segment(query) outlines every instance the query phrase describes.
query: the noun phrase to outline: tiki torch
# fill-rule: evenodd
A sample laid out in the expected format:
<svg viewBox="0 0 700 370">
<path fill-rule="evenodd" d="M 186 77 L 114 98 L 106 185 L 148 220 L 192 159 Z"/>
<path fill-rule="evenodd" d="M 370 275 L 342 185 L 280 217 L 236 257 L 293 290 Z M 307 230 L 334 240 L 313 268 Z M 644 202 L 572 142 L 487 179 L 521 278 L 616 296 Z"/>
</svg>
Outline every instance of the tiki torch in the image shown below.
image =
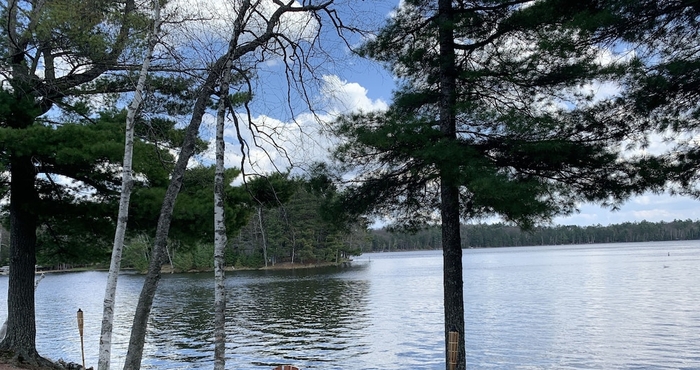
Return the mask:
<svg viewBox="0 0 700 370">
<path fill-rule="evenodd" d="M 452 370 L 456 369 L 457 364 L 458 360 L 459 346 L 458 347 L 459 341 L 459 333 L 456 331 L 449 331 L 448 342 L 448 351 L 449 365 L 449 369 Z"/>
<path fill-rule="evenodd" d="M 84 349 L 83 330 L 84 326 L 83 311 L 79 308 L 77 312 L 77 319 L 80 338 L 81 345 L 82 361 L 83 368 L 85 368 L 85 360 Z"/>
</svg>

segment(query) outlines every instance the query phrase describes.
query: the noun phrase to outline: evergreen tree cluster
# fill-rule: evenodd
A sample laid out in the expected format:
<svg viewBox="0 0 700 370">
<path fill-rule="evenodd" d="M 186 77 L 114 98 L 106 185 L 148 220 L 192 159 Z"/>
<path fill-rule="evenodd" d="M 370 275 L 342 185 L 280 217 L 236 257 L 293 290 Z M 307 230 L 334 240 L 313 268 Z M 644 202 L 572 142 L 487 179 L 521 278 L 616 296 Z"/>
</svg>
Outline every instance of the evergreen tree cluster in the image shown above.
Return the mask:
<svg viewBox="0 0 700 370">
<path fill-rule="evenodd" d="M 687 219 L 668 222 L 628 222 L 606 226 L 598 225 L 585 226 L 563 225 L 540 227 L 525 231 L 518 227 L 501 223 L 489 224 L 470 224 L 461 226 L 463 238 L 462 248 L 487 248 L 552 245 L 633 242 L 641 242 L 683 240 L 695 240 L 700 238 L 700 221 Z M 383 229 L 371 230 L 368 248 L 364 248 L 362 252 L 375 252 L 436 249 L 441 248 L 441 233 L 439 227 L 426 227 L 414 233 L 394 231 Z"/>
<path fill-rule="evenodd" d="M 292 191 L 287 201 L 281 204 L 273 204 L 269 207 L 261 207 L 259 215 L 251 214 L 248 222 L 235 237 L 230 240 L 227 255 L 228 264 L 238 267 L 259 267 L 266 266 L 262 248 L 267 248 L 268 267 L 281 263 L 296 264 L 309 264 L 323 262 L 339 263 L 354 255 L 359 255 L 369 236 L 366 225 L 358 220 L 340 225 L 332 221 L 326 206 L 330 198 L 336 197 L 335 189 L 322 189 L 314 188 L 314 183 L 296 179 L 291 182 Z"/>
<path fill-rule="evenodd" d="M 257 268 L 282 264 L 297 264 L 340 263 L 355 255 L 359 255 L 369 239 L 367 227 L 360 219 L 338 223 L 328 206 L 337 195 L 335 187 L 327 181 L 320 188 L 318 178 L 289 178 L 288 174 L 279 173 L 266 177 L 259 177 L 244 185 L 227 187 L 225 200 L 228 240 L 224 254 L 226 265 L 238 268 Z M 175 271 L 210 271 L 214 262 L 212 235 L 213 230 L 211 212 L 213 208 L 212 186 L 214 167 L 197 167 L 187 172 L 182 191 L 177 201 L 173 221 L 173 229 L 167 250 L 167 263 Z M 142 271 L 147 269 L 151 257 L 152 229 L 150 233 L 134 234 L 126 244 L 123 266 Z M 238 172 L 230 169 L 227 173 L 227 183 Z M 94 262 L 103 263 L 107 261 L 102 259 Z"/>
</svg>

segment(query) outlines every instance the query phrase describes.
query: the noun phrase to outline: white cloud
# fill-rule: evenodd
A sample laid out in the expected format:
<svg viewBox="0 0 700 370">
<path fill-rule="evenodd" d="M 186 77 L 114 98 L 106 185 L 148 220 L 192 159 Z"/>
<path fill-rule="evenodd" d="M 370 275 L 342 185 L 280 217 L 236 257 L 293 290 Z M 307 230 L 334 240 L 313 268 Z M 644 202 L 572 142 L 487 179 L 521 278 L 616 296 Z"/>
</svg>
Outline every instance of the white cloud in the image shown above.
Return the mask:
<svg viewBox="0 0 700 370">
<path fill-rule="evenodd" d="M 700 201 L 686 197 L 676 196 L 665 194 L 646 194 L 633 198 L 615 211 L 592 204 L 585 204 L 580 207 L 580 213 L 565 217 L 559 217 L 554 220 L 554 224 L 569 225 L 577 225 L 581 226 L 599 224 L 603 225 L 618 224 L 626 222 L 637 222 L 645 220 L 650 222 L 671 221 L 677 219 L 684 220 L 689 219 L 700 220 Z"/>
<path fill-rule="evenodd" d="M 328 111 L 341 114 L 356 111 L 368 112 L 371 111 L 384 110 L 388 109 L 388 103 L 382 100 L 372 100 L 367 95 L 368 91 L 362 86 L 357 83 L 341 80 L 338 76 L 330 75 L 323 76 L 324 83 L 322 87 L 321 92 L 328 105 Z"/>
<path fill-rule="evenodd" d="M 618 50 L 614 47 L 600 48 L 598 51 L 595 61 L 596 62 L 603 66 L 610 66 L 619 63 L 625 63 L 630 61 L 636 57 L 636 53 L 634 49 L 624 49 Z"/>
<path fill-rule="evenodd" d="M 634 203 L 642 205 L 646 205 L 651 204 L 651 200 L 650 196 L 646 195 L 644 196 L 640 196 L 633 200 Z"/>
<path fill-rule="evenodd" d="M 368 90 L 356 83 L 342 80 L 336 76 L 324 76 L 318 99 L 324 106 L 318 106 L 319 113 L 314 114 L 307 112 L 296 115 L 293 121 L 282 120 L 263 114 L 251 117 L 257 131 L 255 138 L 248 128 L 247 117 L 239 113 L 239 120 L 241 124 L 241 136 L 249 146 L 249 150 L 246 154 L 246 173 L 269 173 L 276 170 L 285 170 L 289 168 L 303 168 L 315 162 L 326 160 L 330 150 L 334 145 L 334 139 L 325 133 L 328 125 L 340 114 L 354 112 L 365 112 L 386 109 L 389 105 L 381 99 L 373 100 L 367 96 Z M 238 136 L 234 124 L 229 118 L 225 130 L 226 151 L 225 160 L 227 166 L 240 167 L 242 156 Z M 198 163 L 209 164 L 214 162 L 214 130 L 215 116 L 208 115 L 204 119 L 202 134 L 209 143 L 209 150 L 197 158 Z"/>
<path fill-rule="evenodd" d="M 674 213 L 669 210 L 665 209 L 651 209 L 653 210 L 648 210 L 632 211 L 631 213 L 636 220 L 643 220 L 656 222 L 657 221 L 672 220 L 676 218 Z"/>
<path fill-rule="evenodd" d="M 593 97 L 592 103 L 599 102 L 613 97 L 619 94 L 622 90 L 620 86 L 616 83 L 608 81 L 595 81 L 584 85 L 581 89 L 587 94 Z"/>
</svg>

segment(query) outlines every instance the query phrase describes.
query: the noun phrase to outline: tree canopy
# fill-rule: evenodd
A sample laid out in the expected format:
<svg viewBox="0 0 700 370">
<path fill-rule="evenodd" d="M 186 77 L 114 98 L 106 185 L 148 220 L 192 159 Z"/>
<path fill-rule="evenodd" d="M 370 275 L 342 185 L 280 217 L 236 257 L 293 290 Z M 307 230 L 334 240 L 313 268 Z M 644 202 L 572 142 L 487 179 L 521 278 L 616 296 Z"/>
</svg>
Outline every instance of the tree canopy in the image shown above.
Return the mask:
<svg viewBox="0 0 700 370">
<path fill-rule="evenodd" d="M 619 143 L 637 134 L 607 113 L 608 106 L 593 102 L 594 97 L 578 88 L 587 83 L 598 83 L 622 78 L 627 63 L 606 64 L 601 61 L 603 52 L 593 41 L 584 41 L 588 30 L 577 28 L 582 19 L 592 22 L 586 8 L 562 7 L 556 2 L 541 2 L 525 7 L 525 2 L 493 2 L 455 7 L 454 44 L 457 98 L 454 107 L 456 140 L 444 141 L 438 125 L 440 96 L 439 59 L 435 48 L 437 20 L 430 2 L 407 2 L 374 41 L 368 43 L 360 50 L 370 57 L 386 63 L 403 82 L 395 94 L 393 105 L 386 111 L 345 116 L 337 122 L 336 133 L 347 140 L 335 153 L 342 163 L 361 168 L 356 187 L 351 189 L 348 198 L 362 208 L 407 224 L 435 220 L 435 210 L 439 202 L 438 181 L 447 179 L 460 186 L 461 216 L 466 219 L 497 215 L 525 227 L 550 220 L 554 216 L 573 212 L 578 201 L 591 201 L 611 205 L 618 204 L 630 194 L 652 184 L 643 182 L 635 176 L 642 163 L 633 160 L 621 161 Z M 394 46 L 398 44 L 404 45 L 398 52 Z"/>
<path fill-rule="evenodd" d="M 663 128 L 663 119 L 645 125 L 638 110 L 628 108 L 644 100 L 629 97 L 649 87 L 632 88 L 618 100 L 598 96 L 585 87 L 644 80 L 635 75 L 645 60 L 629 58 L 615 46 L 624 44 L 651 49 L 660 55 L 676 52 L 674 46 L 691 27 L 686 26 L 685 4 L 659 6 L 655 1 L 639 7 L 627 1 L 475 1 L 404 1 L 377 36 L 359 50 L 369 57 L 384 63 L 401 81 L 388 111 L 347 115 L 338 120 L 335 132 L 345 140 L 335 152 L 336 159 L 355 175 L 346 193 L 346 203 L 353 209 L 386 218 L 409 227 L 441 220 L 444 268 L 446 332 L 456 330 L 460 336 L 457 369 L 465 369 L 460 222 L 494 215 L 525 228 L 574 212 L 580 202 L 594 202 L 613 207 L 637 192 L 662 190 L 670 169 L 666 158 L 625 154 L 623 143 L 644 141 L 649 137 L 645 127 Z M 645 13 L 651 17 L 636 23 L 640 27 L 628 31 L 628 27 Z M 656 31 L 666 36 L 654 42 Z"/>
</svg>

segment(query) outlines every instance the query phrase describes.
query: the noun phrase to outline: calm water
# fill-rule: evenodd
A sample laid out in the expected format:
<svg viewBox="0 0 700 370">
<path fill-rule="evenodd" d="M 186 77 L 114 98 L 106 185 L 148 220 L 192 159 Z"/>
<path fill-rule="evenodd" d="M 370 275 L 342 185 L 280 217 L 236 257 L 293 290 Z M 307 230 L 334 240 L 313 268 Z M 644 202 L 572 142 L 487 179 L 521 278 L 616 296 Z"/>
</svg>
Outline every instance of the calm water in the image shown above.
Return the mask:
<svg viewBox="0 0 700 370">
<path fill-rule="evenodd" d="M 467 362 L 469 369 L 700 369 L 700 241 L 633 244 L 611 244 L 466 250 L 464 257 Z M 227 364 L 229 369 L 270 369 L 275 364 L 289 363 L 307 369 L 441 369 L 443 360 L 441 252 L 380 253 L 358 257 L 353 268 L 314 271 L 234 272 L 228 274 L 228 329 Z M 212 369 L 213 348 L 211 341 L 213 274 L 177 274 L 164 276 L 156 298 L 144 360 L 144 369 Z M 99 329 L 106 272 L 48 274 L 37 289 L 38 351 L 47 357 L 80 362 L 80 341 L 75 321 L 78 307 L 85 311 L 86 364 L 96 366 Z M 142 284 L 140 275 L 120 276 L 113 365 L 122 367 L 133 310 Z M 7 277 L 0 277 L 0 302 L 6 302 Z M 0 304 L 0 317 L 6 317 L 6 304 Z"/>
</svg>

